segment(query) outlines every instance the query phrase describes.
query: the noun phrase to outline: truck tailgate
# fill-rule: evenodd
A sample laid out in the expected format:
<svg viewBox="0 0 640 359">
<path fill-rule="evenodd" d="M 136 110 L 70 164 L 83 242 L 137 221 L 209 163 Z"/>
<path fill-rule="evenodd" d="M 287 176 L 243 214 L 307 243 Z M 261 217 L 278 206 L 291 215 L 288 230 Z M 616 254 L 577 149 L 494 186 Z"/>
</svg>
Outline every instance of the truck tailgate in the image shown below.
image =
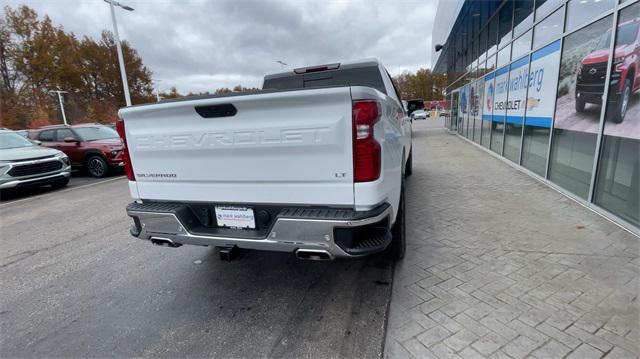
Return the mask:
<svg viewBox="0 0 640 359">
<path fill-rule="evenodd" d="M 136 178 L 138 196 L 143 199 L 237 203 L 276 203 L 350 206 L 354 204 L 353 181 L 351 96 L 349 87 L 305 90 L 169 102 L 125 108 L 118 113 L 124 119 L 130 156 Z M 230 103 L 237 111 L 234 116 L 227 113 L 221 117 L 202 117 L 195 109 L 200 108 L 211 113 L 230 110 Z"/>
</svg>

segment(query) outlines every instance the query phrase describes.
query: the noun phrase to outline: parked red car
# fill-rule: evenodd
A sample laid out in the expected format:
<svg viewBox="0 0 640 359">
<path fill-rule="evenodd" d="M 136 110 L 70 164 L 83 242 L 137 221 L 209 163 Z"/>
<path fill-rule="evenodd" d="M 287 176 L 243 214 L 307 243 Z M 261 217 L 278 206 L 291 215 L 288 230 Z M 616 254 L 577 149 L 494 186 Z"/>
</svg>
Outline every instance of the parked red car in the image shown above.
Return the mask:
<svg viewBox="0 0 640 359">
<path fill-rule="evenodd" d="M 58 149 L 63 152 L 69 157 L 72 167 L 85 168 L 89 174 L 95 177 L 104 177 L 112 170 L 123 166 L 123 144 L 117 132 L 110 127 L 98 124 L 81 124 L 70 126 L 61 125 L 47 126 L 29 132 L 29 138 L 43 142 L 42 146 Z"/>
<path fill-rule="evenodd" d="M 607 113 L 614 122 L 618 123 L 623 122 L 632 94 L 640 91 L 640 39 L 640 18 L 619 24 L 617 31 L 617 37 L 608 97 L 609 107 Z M 602 37 L 595 49 L 581 60 L 578 66 L 575 96 L 575 108 L 577 112 L 583 112 L 587 103 L 601 104 L 605 81 L 610 43 L 611 32 L 607 31 Z"/>
</svg>

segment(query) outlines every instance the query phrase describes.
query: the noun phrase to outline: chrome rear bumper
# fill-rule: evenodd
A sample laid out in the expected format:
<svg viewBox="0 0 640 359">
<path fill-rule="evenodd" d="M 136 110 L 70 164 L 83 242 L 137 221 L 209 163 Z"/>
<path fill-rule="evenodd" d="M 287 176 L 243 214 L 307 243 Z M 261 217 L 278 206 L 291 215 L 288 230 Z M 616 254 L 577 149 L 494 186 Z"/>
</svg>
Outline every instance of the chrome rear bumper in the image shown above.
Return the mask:
<svg viewBox="0 0 640 359">
<path fill-rule="evenodd" d="M 386 204 L 373 211 L 367 211 L 372 215 L 362 218 L 362 211 L 352 218 L 303 218 L 292 216 L 278 215 L 264 238 L 243 238 L 223 236 L 198 234 L 191 232 L 173 211 L 146 211 L 138 206 L 129 206 L 126 213 L 134 219 L 134 225 L 131 230 L 131 234 L 138 238 L 152 241 L 159 240 L 169 241 L 175 244 L 185 244 L 205 246 L 230 247 L 236 246 L 240 248 L 259 250 L 287 252 L 293 253 L 298 250 L 315 250 L 328 252 L 332 259 L 342 257 L 356 257 L 381 251 L 389 244 L 383 243 L 368 251 L 360 251 L 356 253 L 349 253 L 338 245 L 335 240 L 335 229 L 355 229 L 373 226 L 382 222 L 386 224 L 390 223 L 391 206 Z"/>
</svg>

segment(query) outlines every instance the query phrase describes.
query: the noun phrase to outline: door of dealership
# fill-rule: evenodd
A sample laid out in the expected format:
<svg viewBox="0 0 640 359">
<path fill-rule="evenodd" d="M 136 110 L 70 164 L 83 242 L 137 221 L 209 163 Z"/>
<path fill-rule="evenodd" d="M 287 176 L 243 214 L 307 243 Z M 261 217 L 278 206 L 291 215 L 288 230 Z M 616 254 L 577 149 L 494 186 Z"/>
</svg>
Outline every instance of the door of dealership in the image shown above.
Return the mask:
<svg viewBox="0 0 640 359">
<path fill-rule="evenodd" d="M 459 117 L 458 106 L 459 95 L 459 91 L 455 91 L 451 93 L 450 110 L 450 115 L 447 120 L 446 127 L 452 132 L 457 132 L 458 128 L 458 121 L 460 121 Z"/>
</svg>

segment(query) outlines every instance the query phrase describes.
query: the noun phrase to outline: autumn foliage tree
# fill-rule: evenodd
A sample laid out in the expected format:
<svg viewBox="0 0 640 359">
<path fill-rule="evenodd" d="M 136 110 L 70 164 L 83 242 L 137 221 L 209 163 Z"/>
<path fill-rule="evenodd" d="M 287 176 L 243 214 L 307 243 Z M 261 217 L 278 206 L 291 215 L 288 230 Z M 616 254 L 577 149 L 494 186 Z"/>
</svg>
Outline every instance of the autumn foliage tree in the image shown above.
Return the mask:
<svg viewBox="0 0 640 359">
<path fill-rule="evenodd" d="M 189 92 L 185 94 L 179 93 L 176 87 L 172 86 L 168 91 L 163 92 L 159 94 L 161 99 L 173 99 L 177 98 L 199 96 L 218 95 L 222 95 L 236 93 L 255 93 L 261 90 L 258 88 L 248 87 L 244 87 L 240 85 L 235 85 L 232 89 L 225 87 L 216 89 L 213 93 L 208 91 L 202 92 Z"/>
<path fill-rule="evenodd" d="M 399 89 L 401 96 L 405 99 L 422 99 L 426 101 L 439 100 L 444 99 L 444 94 L 447 84 L 446 75 L 441 75 L 433 74 L 429 69 L 420 69 L 414 73 L 406 71 L 399 75 L 393 78 Z"/>
<path fill-rule="evenodd" d="M 68 92 L 64 97 L 64 106 L 67 119 L 70 123 L 92 122 L 110 123 L 116 120 L 117 109 L 125 105 L 117 57 L 116 42 L 111 32 L 103 31 L 99 40 L 86 37 L 78 39 L 74 33 L 66 32 L 62 26 L 55 26 L 47 15 L 41 19 L 34 10 L 24 5 L 14 9 L 6 5 L 0 23 L 0 127 L 27 128 L 62 122 L 57 97 L 51 91 L 60 89 Z M 154 100 L 151 73 L 135 50 L 125 40 L 122 44 L 129 85 L 133 104 Z"/>
</svg>

